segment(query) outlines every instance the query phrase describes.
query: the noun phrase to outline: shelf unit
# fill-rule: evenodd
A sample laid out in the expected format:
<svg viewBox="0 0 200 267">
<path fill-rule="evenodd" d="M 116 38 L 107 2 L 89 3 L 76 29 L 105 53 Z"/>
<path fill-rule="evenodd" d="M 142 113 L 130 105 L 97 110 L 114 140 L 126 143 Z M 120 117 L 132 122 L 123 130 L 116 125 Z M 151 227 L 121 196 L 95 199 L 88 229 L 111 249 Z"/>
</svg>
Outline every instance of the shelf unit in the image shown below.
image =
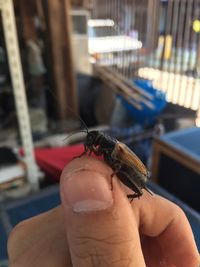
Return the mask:
<svg viewBox="0 0 200 267">
<path fill-rule="evenodd" d="M 33 142 L 32 138 L 30 122 L 24 82 L 22 67 L 21 62 L 18 41 L 13 4 L 13 0 L 0 0 L 0 8 L 2 19 L 4 33 L 7 52 L 8 57 L 9 67 L 14 95 L 18 121 L 20 130 L 20 135 L 22 142 L 25 158 L 24 158 L 27 168 L 27 177 L 30 184 L 33 190 L 37 190 L 39 187 L 39 183 L 38 179 L 39 175 L 39 171 L 35 160 Z"/>
</svg>

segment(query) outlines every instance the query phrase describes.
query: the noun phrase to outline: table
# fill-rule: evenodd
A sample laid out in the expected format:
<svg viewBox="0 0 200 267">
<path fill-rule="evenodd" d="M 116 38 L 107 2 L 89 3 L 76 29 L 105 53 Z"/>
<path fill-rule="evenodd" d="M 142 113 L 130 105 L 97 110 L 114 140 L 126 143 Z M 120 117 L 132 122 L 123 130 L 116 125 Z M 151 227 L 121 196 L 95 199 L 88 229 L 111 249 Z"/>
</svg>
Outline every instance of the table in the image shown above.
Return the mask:
<svg viewBox="0 0 200 267">
<path fill-rule="evenodd" d="M 195 209 L 200 211 L 200 193 L 199 195 L 200 187 L 200 128 L 194 127 L 196 128 L 191 128 L 177 131 L 170 133 L 164 135 L 158 139 L 156 139 L 153 146 L 152 167 L 152 177 L 153 181 L 159 184 L 173 194 L 181 199 Z"/>
</svg>

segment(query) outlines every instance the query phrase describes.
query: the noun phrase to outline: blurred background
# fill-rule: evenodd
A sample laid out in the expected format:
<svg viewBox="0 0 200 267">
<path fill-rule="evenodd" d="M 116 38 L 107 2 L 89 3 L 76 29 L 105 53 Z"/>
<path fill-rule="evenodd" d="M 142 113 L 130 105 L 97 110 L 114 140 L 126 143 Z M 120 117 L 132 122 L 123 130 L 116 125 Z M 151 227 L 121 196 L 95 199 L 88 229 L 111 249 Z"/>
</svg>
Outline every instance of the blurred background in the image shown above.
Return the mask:
<svg viewBox="0 0 200 267">
<path fill-rule="evenodd" d="M 155 192 L 175 202 L 184 209 L 192 227 L 197 244 L 200 249 L 200 83 L 200 0 L 62 0 L 58 1 L 48 0 L 0 0 L 0 266 L 7 266 L 6 242 L 10 231 L 20 221 L 52 208 L 60 203 L 58 190 L 59 176 L 64 166 L 74 157 L 83 152 L 83 143 L 86 136 L 81 130 L 96 129 L 112 136 L 129 146 L 147 166 L 151 173 L 149 187 Z"/>
</svg>

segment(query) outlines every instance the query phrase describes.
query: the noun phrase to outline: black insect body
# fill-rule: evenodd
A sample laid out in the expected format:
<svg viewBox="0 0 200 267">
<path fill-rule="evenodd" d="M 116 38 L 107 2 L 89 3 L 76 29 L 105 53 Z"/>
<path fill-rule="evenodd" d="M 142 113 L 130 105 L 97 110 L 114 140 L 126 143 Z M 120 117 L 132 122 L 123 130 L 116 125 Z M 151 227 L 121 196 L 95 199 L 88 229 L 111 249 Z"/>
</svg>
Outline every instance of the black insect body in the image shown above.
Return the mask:
<svg viewBox="0 0 200 267">
<path fill-rule="evenodd" d="M 90 156 L 92 152 L 98 156 L 103 156 L 104 160 L 113 170 L 112 178 L 115 173 L 123 184 L 124 184 L 134 191 L 136 193 L 126 196 L 131 200 L 134 198 L 139 197 L 143 194 L 142 189 L 144 189 L 150 193 L 146 186 L 146 182 L 149 176 L 149 173 L 144 165 L 136 155 L 124 144 L 109 136 L 102 133 L 98 131 L 88 131 L 86 139 L 84 146 L 85 150 L 81 156 L 84 154 L 89 153 Z"/>
</svg>

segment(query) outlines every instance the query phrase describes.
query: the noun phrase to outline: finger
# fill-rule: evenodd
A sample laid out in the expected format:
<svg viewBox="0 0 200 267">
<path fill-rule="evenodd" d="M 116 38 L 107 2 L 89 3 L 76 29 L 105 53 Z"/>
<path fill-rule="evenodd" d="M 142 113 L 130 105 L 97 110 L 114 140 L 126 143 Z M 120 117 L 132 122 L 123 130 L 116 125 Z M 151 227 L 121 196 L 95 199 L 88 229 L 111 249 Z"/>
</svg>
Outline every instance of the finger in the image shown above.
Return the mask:
<svg viewBox="0 0 200 267">
<path fill-rule="evenodd" d="M 9 266 L 18 267 L 30 267 L 41 266 L 45 267 L 64 266 L 71 267 L 71 262 L 70 257 L 67 249 L 67 245 L 63 221 L 62 211 L 60 207 L 59 207 L 52 210 L 30 219 L 24 221 L 17 225 L 12 231 L 9 237 L 8 246 Z"/>
<path fill-rule="evenodd" d="M 132 203 L 133 210 L 140 229 L 140 233 L 143 234 L 142 245 L 146 261 L 152 264 L 148 266 L 157 266 L 158 262 L 162 262 L 163 266 L 167 266 L 184 267 L 196 267 L 200 265 L 200 259 L 191 228 L 187 219 L 183 211 L 177 205 L 157 195 L 152 196 L 145 192 L 143 196 L 140 200 L 135 199 Z"/>
<path fill-rule="evenodd" d="M 63 209 L 64 213 L 66 233 L 70 251 L 73 266 L 85 266 L 89 267 L 96 266 L 108 266 L 112 267 L 133 266 L 141 267 L 145 266 L 143 255 L 141 249 L 140 240 L 138 231 L 137 222 L 134 217 L 131 207 L 124 193 L 121 189 L 115 176 L 113 179 L 113 190 L 111 190 L 111 175 L 113 171 L 105 164 L 90 157 L 85 157 L 72 161 L 64 170 L 61 177 L 61 196 Z"/>
</svg>

